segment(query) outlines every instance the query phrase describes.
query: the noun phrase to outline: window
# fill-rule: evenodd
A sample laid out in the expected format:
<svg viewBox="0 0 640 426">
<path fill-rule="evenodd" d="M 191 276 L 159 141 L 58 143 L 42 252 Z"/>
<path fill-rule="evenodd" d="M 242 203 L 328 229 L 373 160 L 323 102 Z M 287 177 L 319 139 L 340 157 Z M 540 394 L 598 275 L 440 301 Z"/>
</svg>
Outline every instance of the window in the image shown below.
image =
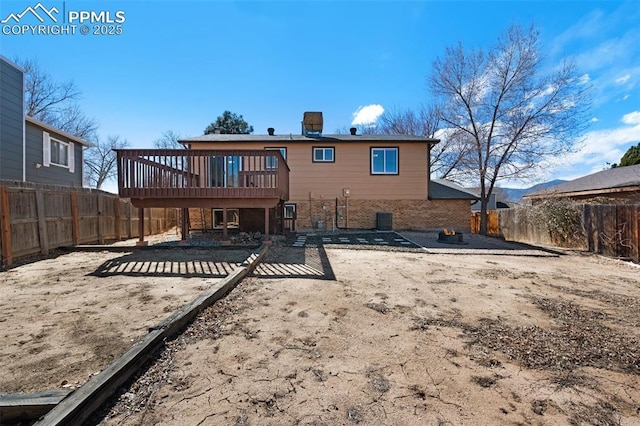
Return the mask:
<svg viewBox="0 0 640 426">
<path fill-rule="evenodd" d="M 43 166 L 48 167 L 52 165 L 68 168 L 69 172 L 73 173 L 75 164 L 74 155 L 74 144 L 71 142 L 67 142 L 51 137 L 48 132 L 43 132 Z"/>
<path fill-rule="evenodd" d="M 392 148 L 371 148 L 371 174 L 391 174 L 395 175 L 399 174 L 398 165 L 398 147 Z"/>
<path fill-rule="evenodd" d="M 269 156 L 270 157 L 266 157 L 266 163 L 265 165 L 267 169 L 273 169 L 277 168 L 277 159 L 278 158 Z M 286 148 L 278 147 L 268 147 L 264 149 L 267 150 L 279 150 L 284 160 L 286 160 L 287 157 L 286 152 Z"/>
<path fill-rule="evenodd" d="M 335 162 L 334 152 L 336 148 L 332 147 L 313 147 L 313 157 L 312 162 Z"/>
<path fill-rule="evenodd" d="M 227 209 L 227 228 L 239 228 L 239 209 Z M 212 209 L 213 215 L 213 229 L 220 229 L 224 227 L 223 213 L 223 209 Z"/>
<path fill-rule="evenodd" d="M 296 219 L 296 204 L 285 204 L 284 207 L 284 219 Z"/>
<path fill-rule="evenodd" d="M 68 159 L 68 144 L 58 140 L 51 138 L 51 163 L 68 167 L 69 164 Z"/>
</svg>

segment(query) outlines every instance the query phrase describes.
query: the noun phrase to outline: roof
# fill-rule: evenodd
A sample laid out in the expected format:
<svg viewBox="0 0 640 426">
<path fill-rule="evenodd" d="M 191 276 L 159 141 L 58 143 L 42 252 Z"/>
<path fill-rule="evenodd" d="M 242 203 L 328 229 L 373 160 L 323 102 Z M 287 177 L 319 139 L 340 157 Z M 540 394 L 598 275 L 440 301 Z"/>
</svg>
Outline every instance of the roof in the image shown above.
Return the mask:
<svg viewBox="0 0 640 426">
<path fill-rule="evenodd" d="M 640 186 L 640 164 L 631 166 L 619 167 L 605 170 L 592 174 L 567 182 L 525 195 L 523 198 L 537 198 L 579 195 L 593 195 L 605 193 L 629 191 L 637 191 Z"/>
<path fill-rule="evenodd" d="M 451 181 L 443 179 L 434 179 L 430 181 L 429 192 L 429 197 L 432 199 L 460 199 L 477 200 L 478 196 L 475 194 Z"/>
<path fill-rule="evenodd" d="M 308 136 L 299 134 L 267 135 L 235 134 L 210 134 L 181 139 L 178 142 L 183 143 L 229 142 L 264 142 L 287 143 L 295 142 L 324 143 L 347 142 L 365 142 L 369 143 L 374 142 L 405 142 L 437 144 L 440 139 L 432 139 L 420 136 L 406 135 L 355 135 L 347 134 Z"/>
<path fill-rule="evenodd" d="M 93 145 L 92 143 L 71 134 L 62 130 L 56 128 L 30 116 L 25 116 L 25 120 L 35 125 L 44 129 L 58 134 L 70 140 L 85 146 L 88 147 L 92 147 Z"/>
<path fill-rule="evenodd" d="M 20 71 L 24 74 L 25 73 L 25 69 L 21 66 L 10 60 L 6 57 L 4 55 L 0 54 L 0 60 L 1 60 Z"/>
</svg>

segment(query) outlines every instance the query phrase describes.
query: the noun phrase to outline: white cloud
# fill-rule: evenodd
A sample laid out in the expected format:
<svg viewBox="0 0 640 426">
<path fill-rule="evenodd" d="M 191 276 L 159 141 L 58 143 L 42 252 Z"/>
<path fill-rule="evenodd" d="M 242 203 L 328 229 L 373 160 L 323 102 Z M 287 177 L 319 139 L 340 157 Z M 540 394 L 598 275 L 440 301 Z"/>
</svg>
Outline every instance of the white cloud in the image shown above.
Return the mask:
<svg viewBox="0 0 640 426">
<path fill-rule="evenodd" d="M 378 118 L 384 113 L 384 109 L 381 105 L 377 104 L 369 104 L 371 105 L 363 106 L 359 107 L 353 114 L 353 119 L 351 123 L 353 125 L 369 125 L 375 123 Z"/>
<path fill-rule="evenodd" d="M 631 77 L 631 75 L 629 74 L 627 74 L 622 77 L 615 79 L 615 82 L 618 84 L 623 84 L 627 82 Z"/>
<path fill-rule="evenodd" d="M 585 73 L 578 78 L 578 84 L 586 84 L 590 82 L 591 80 L 591 79 L 588 73 Z"/>
<path fill-rule="evenodd" d="M 590 121 L 593 123 L 595 123 L 599 121 L 600 120 L 596 117 L 593 117 Z"/>
<path fill-rule="evenodd" d="M 616 99 L 616 102 L 624 101 L 628 99 L 630 96 L 629 94 L 625 94 L 625 95 L 618 99 Z"/>
<path fill-rule="evenodd" d="M 621 120 L 623 123 L 633 125 L 639 125 L 640 123 L 640 111 L 635 111 L 624 115 Z"/>
</svg>

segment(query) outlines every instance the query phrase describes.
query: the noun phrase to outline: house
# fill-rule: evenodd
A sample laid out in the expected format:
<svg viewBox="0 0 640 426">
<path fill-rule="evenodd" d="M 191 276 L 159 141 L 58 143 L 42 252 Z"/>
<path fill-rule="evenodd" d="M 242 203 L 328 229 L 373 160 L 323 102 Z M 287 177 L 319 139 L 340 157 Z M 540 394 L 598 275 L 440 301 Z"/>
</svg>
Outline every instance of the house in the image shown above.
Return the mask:
<svg viewBox="0 0 640 426">
<path fill-rule="evenodd" d="M 523 199 L 535 203 L 548 199 L 561 198 L 567 198 L 579 201 L 594 199 L 606 199 L 609 203 L 617 204 L 636 203 L 640 202 L 640 165 L 632 165 L 634 166 L 618 167 L 605 170 L 525 195 Z"/>
<path fill-rule="evenodd" d="M 212 217 L 213 227 L 236 227 L 245 231 L 263 230 L 267 232 L 352 229 L 440 229 L 445 227 L 468 230 L 470 226 L 468 194 L 460 198 L 444 198 L 430 197 L 429 154 L 431 148 L 439 140 L 407 135 L 359 135 L 352 129 L 351 134 L 326 135 L 321 133 L 322 113 L 305 113 L 302 134 L 278 134 L 270 127 L 266 135 L 232 134 L 211 134 L 179 140 L 187 149 L 170 151 L 154 150 L 119 150 L 119 189 L 121 197 L 129 197 L 137 207 L 157 206 L 191 208 L 189 215 L 192 224 L 202 218 Z M 168 181 L 184 188 L 168 191 L 164 187 Z M 267 197 L 261 192 L 278 190 Z M 180 156 L 179 165 L 175 166 L 175 156 Z M 140 175 L 145 173 L 147 177 L 144 183 Z M 198 188 L 185 188 L 190 184 Z M 170 193 L 173 199 L 163 196 Z"/>
<path fill-rule="evenodd" d="M 430 181 L 429 196 L 432 200 L 466 200 L 471 203 L 472 209 L 473 210 L 474 203 L 479 203 L 479 196 L 472 190 L 463 187 L 447 179 L 433 179 Z"/>
<path fill-rule="evenodd" d="M 24 101 L 24 70 L 0 54 L 0 180 L 40 183 L 77 187 L 82 187 L 83 177 L 83 148 L 91 146 L 89 142 L 48 125 L 25 114 Z"/>
</svg>

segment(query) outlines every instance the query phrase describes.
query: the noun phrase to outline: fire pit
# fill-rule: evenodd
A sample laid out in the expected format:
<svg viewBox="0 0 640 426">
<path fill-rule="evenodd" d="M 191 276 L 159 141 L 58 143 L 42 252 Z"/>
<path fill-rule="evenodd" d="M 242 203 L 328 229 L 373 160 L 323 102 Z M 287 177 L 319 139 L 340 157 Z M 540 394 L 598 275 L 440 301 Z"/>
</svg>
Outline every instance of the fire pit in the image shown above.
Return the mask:
<svg viewBox="0 0 640 426">
<path fill-rule="evenodd" d="M 439 232 L 437 241 L 442 243 L 453 244 L 467 244 L 463 240 L 463 233 L 452 230 L 444 229 L 443 231 Z"/>
</svg>

